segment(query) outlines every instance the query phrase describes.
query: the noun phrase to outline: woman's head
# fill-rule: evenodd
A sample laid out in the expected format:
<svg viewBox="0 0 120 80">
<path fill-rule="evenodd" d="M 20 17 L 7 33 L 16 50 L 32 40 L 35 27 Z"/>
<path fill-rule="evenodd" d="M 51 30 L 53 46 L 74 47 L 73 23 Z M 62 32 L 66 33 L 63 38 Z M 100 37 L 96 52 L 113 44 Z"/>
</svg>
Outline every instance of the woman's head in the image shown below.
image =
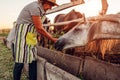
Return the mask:
<svg viewBox="0 0 120 80">
<path fill-rule="evenodd" d="M 56 4 L 56 0 L 39 0 L 37 1 L 42 2 L 43 7 L 45 11 L 52 8 L 54 6 L 58 6 L 58 4 Z"/>
</svg>

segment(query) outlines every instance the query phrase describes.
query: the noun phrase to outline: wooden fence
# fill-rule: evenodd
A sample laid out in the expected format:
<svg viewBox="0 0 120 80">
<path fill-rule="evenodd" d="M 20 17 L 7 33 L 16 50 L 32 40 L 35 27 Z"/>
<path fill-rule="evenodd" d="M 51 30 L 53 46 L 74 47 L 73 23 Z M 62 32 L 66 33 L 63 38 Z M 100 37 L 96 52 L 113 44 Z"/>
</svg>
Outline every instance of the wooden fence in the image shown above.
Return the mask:
<svg viewBox="0 0 120 80">
<path fill-rule="evenodd" d="M 85 79 L 83 80 L 120 80 L 120 65 L 114 64 L 113 64 L 106 62 L 93 58 L 89 57 L 85 57 L 84 59 L 82 58 L 69 55 L 56 51 L 50 50 L 45 48 L 39 47 L 38 48 L 38 80 L 80 80 L 81 76 Z"/>
</svg>

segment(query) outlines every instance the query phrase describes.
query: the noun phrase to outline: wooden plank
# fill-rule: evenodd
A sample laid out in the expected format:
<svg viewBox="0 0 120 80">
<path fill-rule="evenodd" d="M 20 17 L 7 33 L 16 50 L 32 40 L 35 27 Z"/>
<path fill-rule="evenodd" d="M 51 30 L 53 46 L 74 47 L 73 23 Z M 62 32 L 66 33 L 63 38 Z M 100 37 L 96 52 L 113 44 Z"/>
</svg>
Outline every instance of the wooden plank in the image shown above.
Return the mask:
<svg viewBox="0 0 120 80">
<path fill-rule="evenodd" d="M 80 23 L 84 22 L 84 18 L 80 18 L 72 20 L 71 21 L 59 22 L 52 24 L 43 24 L 43 26 L 57 26 L 64 25 L 74 22 L 82 22 Z"/>
<path fill-rule="evenodd" d="M 52 64 L 53 64 L 58 67 L 72 74 L 77 76 L 77 75 L 79 72 L 79 67 L 81 62 L 81 58 L 75 57 L 70 55 L 64 54 L 60 52 L 55 51 L 40 47 L 38 47 L 38 56 L 39 56 L 46 59 L 46 60 Z"/>
<path fill-rule="evenodd" d="M 94 21 L 98 20 L 105 21 L 111 21 L 120 23 L 120 15 L 118 14 L 111 14 L 107 15 L 101 16 L 96 16 L 85 18 L 89 21 Z"/>
<path fill-rule="evenodd" d="M 82 0 L 76 0 L 76 1 L 69 3 L 63 4 L 50 10 L 49 10 L 45 13 L 46 15 L 49 14 L 63 10 L 77 5 L 83 4 L 85 2 Z"/>
<path fill-rule="evenodd" d="M 86 80 L 120 80 L 120 65 L 119 64 L 117 65 L 118 64 L 113 64 L 106 62 L 96 59 L 88 57 L 87 58 L 86 56 L 84 65 L 83 70 L 83 75 L 85 79 Z"/>
<path fill-rule="evenodd" d="M 44 58 L 49 62 L 54 65 L 72 74 L 76 76 L 81 75 L 82 72 L 82 74 L 85 79 L 86 80 L 119 80 L 120 76 L 120 65 L 110 63 L 106 62 L 93 58 L 89 57 L 85 57 L 85 59 L 80 58 L 73 56 L 65 54 L 64 54 L 60 52 L 55 51 L 40 47 L 38 47 L 38 55 Z"/>
<path fill-rule="evenodd" d="M 38 59 L 37 64 L 37 80 L 46 80 L 45 70 L 45 66 L 46 60 L 44 58 L 38 57 L 37 61 Z"/>
<path fill-rule="evenodd" d="M 78 78 L 75 76 L 63 70 L 56 66 L 54 66 L 54 65 L 47 62 L 45 66 L 46 72 L 46 74 L 47 80 L 80 80 L 82 79 Z"/>
</svg>

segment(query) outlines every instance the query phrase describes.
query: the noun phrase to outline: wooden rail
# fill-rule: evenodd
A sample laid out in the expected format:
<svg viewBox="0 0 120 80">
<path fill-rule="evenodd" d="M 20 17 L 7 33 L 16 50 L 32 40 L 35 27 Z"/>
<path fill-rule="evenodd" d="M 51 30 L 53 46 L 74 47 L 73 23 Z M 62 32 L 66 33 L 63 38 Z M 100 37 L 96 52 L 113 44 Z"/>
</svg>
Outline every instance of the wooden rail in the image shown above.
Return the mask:
<svg viewBox="0 0 120 80">
<path fill-rule="evenodd" d="M 77 18 L 79 19 L 75 19 L 70 21 L 61 22 L 57 22 L 53 24 L 43 24 L 43 26 L 57 26 L 64 25 L 74 22 L 82 22 L 80 23 L 84 22 L 84 18 Z"/>
<path fill-rule="evenodd" d="M 113 64 L 106 62 L 93 58 L 89 57 L 85 57 L 84 59 L 77 57 L 65 54 L 64 54 L 60 52 L 55 51 L 40 47 L 38 47 L 38 56 L 42 57 L 43 58 L 47 61 L 56 66 L 76 76 L 83 75 L 84 79 L 87 80 L 119 80 L 120 78 L 120 65 L 114 64 Z"/>
<path fill-rule="evenodd" d="M 49 10 L 45 13 L 46 15 L 52 13 L 60 11 L 74 6 L 79 5 L 84 3 L 84 1 L 82 0 L 76 0 L 76 1 L 69 3 L 63 4 L 57 7 L 56 7 L 51 10 Z"/>
<path fill-rule="evenodd" d="M 59 22 L 51 24 L 43 24 L 43 26 L 57 26 L 64 25 L 74 22 L 80 22 L 78 23 L 82 22 L 81 23 L 85 21 L 85 20 L 90 21 L 101 21 L 99 20 L 104 21 L 111 21 L 120 23 L 120 15 L 118 14 L 109 14 L 111 15 L 100 16 L 96 16 L 85 18 L 85 16 L 82 18 L 75 19 L 70 21 Z"/>
</svg>

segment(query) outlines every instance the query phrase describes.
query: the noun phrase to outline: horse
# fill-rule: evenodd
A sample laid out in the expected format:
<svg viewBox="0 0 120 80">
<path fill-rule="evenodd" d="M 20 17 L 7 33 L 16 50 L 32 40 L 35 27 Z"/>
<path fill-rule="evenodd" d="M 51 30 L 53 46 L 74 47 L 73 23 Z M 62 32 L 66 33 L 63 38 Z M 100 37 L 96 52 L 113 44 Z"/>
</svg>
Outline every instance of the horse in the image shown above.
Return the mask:
<svg viewBox="0 0 120 80">
<path fill-rule="evenodd" d="M 54 23 L 59 22 L 69 21 L 72 20 L 80 18 L 84 17 L 83 16 L 83 14 L 79 12 L 78 12 L 73 9 L 73 11 L 72 9 L 69 13 L 65 14 L 59 14 L 55 17 L 54 22 Z M 66 33 L 67 32 L 75 26 L 78 22 L 74 22 L 66 25 L 56 26 L 55 27 L 54 33 L 55 32 L 61 32 L 62 31 Z"/>
<path fill-rule="evenodd" d="M 80 47 L 86 47 L 92 49 L 94 52 L 96 49 L 96 53 L 99 50 L 101 50 L 102 56 L 104 59 L 104 54 L 105 54 L 107 50 L 109 50 L 115 45 L 119 42 L 120 36 L 120 14 L 109 14 L 111 15 L 106 15 L 101 17 L 100 19 L 99 17 L 97 21 L 95 16 L 95 18 L 88 18 L 86 19 L 87 21 L 83 23 L 80 23 L 78 24 L 65 34 L 61 36 L 55 44 L 55 49 L 60 50 L 71 48 L 79 46 Z M 86 48 L 83 50 L 87 50 Z M 108 39 L 113 39 L 111 40 Z"/>
</svg>

